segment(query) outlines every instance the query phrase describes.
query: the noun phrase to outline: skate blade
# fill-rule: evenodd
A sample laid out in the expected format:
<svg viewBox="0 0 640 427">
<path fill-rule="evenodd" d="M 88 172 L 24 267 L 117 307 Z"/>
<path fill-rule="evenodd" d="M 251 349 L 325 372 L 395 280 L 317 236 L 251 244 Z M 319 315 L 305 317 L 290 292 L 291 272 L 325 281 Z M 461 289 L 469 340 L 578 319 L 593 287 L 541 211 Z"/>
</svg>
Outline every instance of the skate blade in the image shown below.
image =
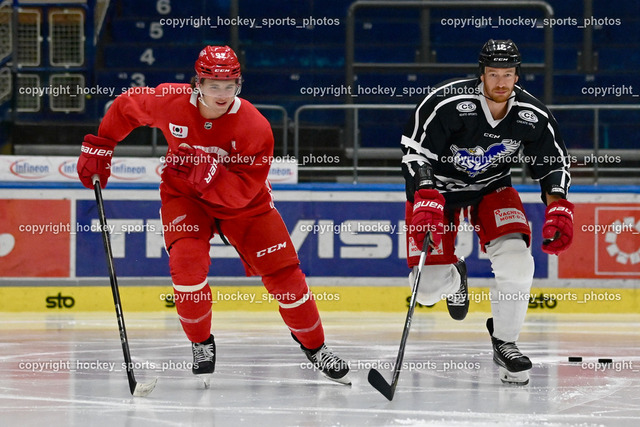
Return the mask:
<svg viewBox="0 0 640 427">
<path fill-rule="evenodd" d="M 521 385 L 527 385 L 529 382 L 529 371 L 511 372 L 506 369 L 502 367 L 499 367 L 499 375 L 502 382 L 506 384 Z"/>
<path fill-rule="evenodd" d="M 212 374 L 200 374 L 196 375 L 196 377 L 203 385 L 205 389 L 210 389 L 211 380 Z"/>
<path fill-rule="evenodd" d="M 340 378 L 332 378 L 329 376 L 323 373 L 324 376 L 328 379 L 341 384 L 350 386 L 352 384 L 348 374 Z"/>
</svg>

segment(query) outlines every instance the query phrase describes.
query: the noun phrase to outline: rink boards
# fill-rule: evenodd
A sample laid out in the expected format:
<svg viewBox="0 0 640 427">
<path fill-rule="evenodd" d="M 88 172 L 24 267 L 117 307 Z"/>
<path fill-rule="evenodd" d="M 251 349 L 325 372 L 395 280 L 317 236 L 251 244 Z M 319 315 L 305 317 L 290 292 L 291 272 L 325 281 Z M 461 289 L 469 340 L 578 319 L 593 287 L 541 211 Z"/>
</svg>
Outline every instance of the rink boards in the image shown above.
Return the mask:
<svg viewBox="0 0 640 427">
<path fill-rule="evenodd" d="M 361 311 L 405 311 L 409 294 L 404 227 L 404 191 L 399 185 L 299 185 L 277 186 L 274 192 L 276 206 L 285 221 L 319 306 L 322 310 Z M 0 311 L 96 311 L 113 309 L 107 271 L 93 192 L 75 187 L 66 189 L 52 183 L 50 188 L 5 184 L 0 192 Z M 545 210 L 536 187 L 521 186 L 520 190 L 533 235 L 531 250 L 536 264 L 534 287 L 529 298 L 530 310 L 549 312 L 640 312 L 638 285 L 640 279 L 640 195 L 637 187 L 615 188 L 574 187 L 570 199 L 576 204 L 574 245 L 559 257 L 545 255 L 540 248 L 540 236 Z M 160 207 L 158 191 L 153 186 L 121 187 L 104 191 L 108 221 L 112 229 L 113 251 L 125 309 L 135 311 L 174 310 L 168 267 L 158 212 Z M 212 286 L 214 310 L 273 310 L 278 305 L 264 290 L 258 278 L 245 278 L 243 266 L 233 248 L 225 246 L 218 237 L 212 240 L 210 282 Z M 492 275 L 489 259 L 481 252 L 472 226 L 467 224 L 458 232 L 457 255 L 465 257 L 469 270 L 472 310 L 490 311 L 489 295 Z M 432 308 L 421 307 L 417 310 L 446 310 L 440 302 Z"/>
</svg>

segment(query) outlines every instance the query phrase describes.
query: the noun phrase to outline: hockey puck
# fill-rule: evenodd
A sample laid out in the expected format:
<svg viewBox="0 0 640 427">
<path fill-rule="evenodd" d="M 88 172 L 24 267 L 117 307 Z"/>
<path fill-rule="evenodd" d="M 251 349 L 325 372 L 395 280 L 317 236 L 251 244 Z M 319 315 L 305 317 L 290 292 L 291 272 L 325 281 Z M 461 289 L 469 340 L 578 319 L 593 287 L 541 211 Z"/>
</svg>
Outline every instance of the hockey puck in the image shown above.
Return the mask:
<svg viewBox="0 0 640 427">
<path fill-rule="evenodd" d="M 613 362 L 612 359 L 608 358 L 599 358 L 598 361 L 598 363 L 605 364 L 611 363 Z"/>
<path fill-rule="evenodd" d="M 568 361 L 571 362 L 582 362 L 582 357 L 578 356 L 570 356 L 569 358 L 568 356 Z"/>
</svg>

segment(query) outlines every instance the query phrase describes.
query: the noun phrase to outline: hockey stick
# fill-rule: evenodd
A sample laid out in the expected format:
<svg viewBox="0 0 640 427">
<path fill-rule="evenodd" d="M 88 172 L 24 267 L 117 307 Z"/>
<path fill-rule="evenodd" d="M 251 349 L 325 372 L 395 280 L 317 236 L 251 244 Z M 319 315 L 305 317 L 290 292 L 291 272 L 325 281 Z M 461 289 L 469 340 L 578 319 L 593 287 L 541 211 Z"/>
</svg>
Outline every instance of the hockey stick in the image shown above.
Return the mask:
<svg viewBox="0 0 640 427">
<path fill-rule="evenodd" d="M 432 242 L 431 231 L 427 231 L 421 252 L 417 271 L 412 288 L 412 292 L 399 349 L 394 368 L 391 384 L 387 383 L 379 371 L 372 369 L 368 372 L 368 382 L 390 401 L 392 400 L 397 386 L 412 319 L 416 303 L 418 289 L 423 267 L 426 261 L 428 249 Z M 435 180 L 433 170 L 427 165 L 423 165 L 418 169 L 417 176 L 417 188 L 424 189 L 435 188 Z"/>
<path fill-rule="evenodd" d="M 391 384 L 387 383 L 378 370 L 372 368 L 369 372 L 368 377 L 368 382 L 390 401 L 392 400 L 397 386 L 406 345 L 416 302 L 418 288 L 423 266 L 426 260 L 427 252 L 431 240 L 430 233 L 427 233 L 421 253 L 417 271 L 412 288 L 412 293 L 409 305 L 409 309 L 406 318 L 398 354 L 396 358 Z"/>
<path fill-rule="evenodd" d="M 116 313 L 126 368 L 130 391 L 133 396 L 143 397 L 152 392 L 156 385 L 158 378 L 148 383 L 141 383 L 137 382 L 134 375 L 133 366 L 130 353 L 124 320 L 115 270 L 113 260 L 112 248 L 111 247 L 100 183 L 98 175 L 92 177 L 102 232 L 103 240 L 110 277 L 111 288 L 116 311 Z"/>
<path fill-rule="evenodd" d="M 543 239 L 543 244 L 545 245 L 553 242 L 559 238 L 561 234 L 559 231 L 557 231 L 552 238 Z"/>
</svg>

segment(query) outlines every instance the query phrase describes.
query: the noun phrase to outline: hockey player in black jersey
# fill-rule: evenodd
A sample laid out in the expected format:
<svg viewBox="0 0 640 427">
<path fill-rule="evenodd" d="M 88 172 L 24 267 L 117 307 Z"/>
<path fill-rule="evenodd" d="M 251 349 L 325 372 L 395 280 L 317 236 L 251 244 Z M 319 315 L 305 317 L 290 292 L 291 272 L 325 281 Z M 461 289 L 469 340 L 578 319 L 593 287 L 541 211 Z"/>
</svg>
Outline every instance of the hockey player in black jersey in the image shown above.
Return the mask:
<svg viewBox="0 0 640 427">
<path fill-rule="evenodd" d="M 426 231 L 432 231 L 432 249 L 426 263 L 430 274 L 422 275 L 417 301 L 426 305 L 432 305 L 446 297 L 449 311 L 454 319 L 463 320 L 469 308 L 465 262 L 454 255 L 456 233 L 462 215 L 468 219 L 479 236 L 481 248 L 489 256 L 496 281 L 491 293 L 492 318 L 486 321 L 493 345 L 493 359 L 500 367 L 500 378 L 505 383 L 528 384 L 531 360 L 521 353 L 516 344 L 525 318 L 534 270 L 534 262 L 529 250 L 531 231 L 518 193 L 511 185 L 511 164 L 525 160 L 532 178 L 540 183 L 542 202 L 547 205 L 542 235 L 544 252 L 557 255 L 568 248 L 572 241 L 574 205 L 566 199 L 570 183 L 568 155 L 556 121 L 545 105 L 516 85 L 520 73 L 521 55 L 512 40 L 489 40 L 482 48 L 479 58 L 479 78 L 454 80 L 442 83 L 419 103 L 407 124 L 401 142 L 403 152 L 402 167 L 406 182 L 406 222 L 408 226 L 407 250 L 409 267 L 416 268 Z M 417 169 L 425 164 L 433 170 L 436 185 L 434 189 L 418 189 L 415 184 Z"/>
</svg>

